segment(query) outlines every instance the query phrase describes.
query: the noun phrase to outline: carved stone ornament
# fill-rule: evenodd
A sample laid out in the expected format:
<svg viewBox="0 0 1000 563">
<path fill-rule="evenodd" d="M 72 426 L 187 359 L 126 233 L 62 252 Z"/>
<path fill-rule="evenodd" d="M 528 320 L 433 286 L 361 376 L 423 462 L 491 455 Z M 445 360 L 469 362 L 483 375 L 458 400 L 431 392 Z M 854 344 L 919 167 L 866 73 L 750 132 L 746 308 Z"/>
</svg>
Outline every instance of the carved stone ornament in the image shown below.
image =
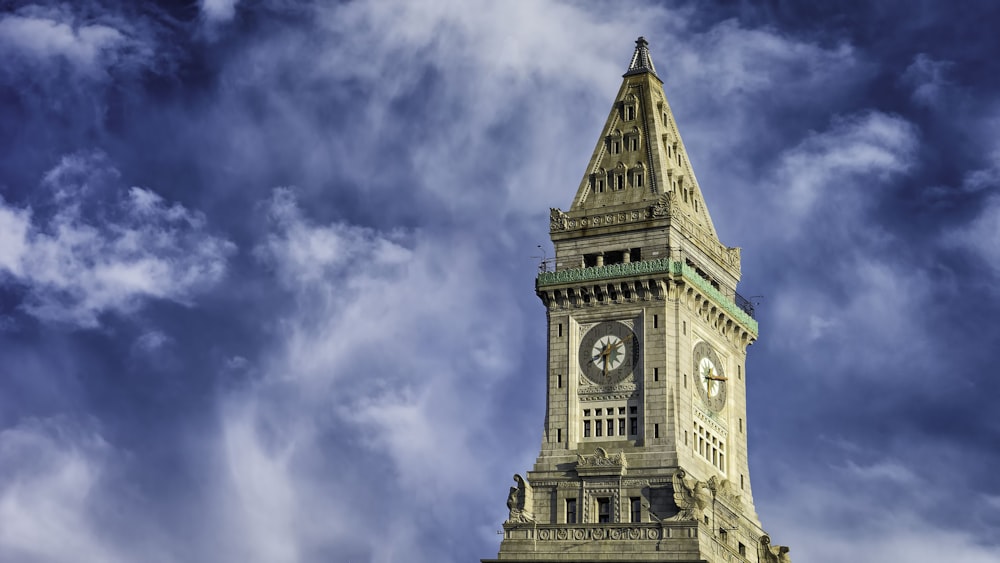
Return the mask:
<svg viewBox="0 0 1000 563">
<path fill-rule="evenodd" d="M 713 499 L 713 493 L 707 483 L 696 480 L 680 468 L 673 476 L 674 502 L 680 510 L 677 514 L 669 518 L 670 521 L 680 521 L 701 520 L 705 509 L 710 505 Z"/>
<path fill-rule="evenodd" d="M 567 229 L 567 216 L 564 212 L 557 208 L 550 208 L 550 231 L 561 231 Z"/>
<path fill-rule="evenodd" d="M 665 193 L 660 196 L 654 205 L 650 207 L 648 212 L 650 217 L 662 217 L 669 216 L 672 204 L 671 192 L 669 193 Z"/>
<path fill-rule="evenodd" d="M 734 491 L 729 480 L 714 476 L 709 479 L 707 485 L 715 497 L 723 500 L 729 505 L 738 509 L 742 509 L 742 501 L 741 496 Z"/>
<path fill-rule="evenodd" d="M 620 452 L 613 454 L 608 454 L 604 448 L 598 447 L 593 455 L 586 455 L 578 454 L 577 468 L 600 467 L 608 467 L 623 468 L 627 467 L 627 462 L 624 453 Z"/>
<path fill-rule="evenodd" d="M 769 536 L 765 534 L 760 538 L 758 552 L 760 563 L 790 563 L 791 560 L 788 554 L 790 550 L 787 546 L 771 545 L 771 541 Z"/>
<path fill-rule="evenodd" d="M 505 524 L 516 524 L 531 523 L 535 522 L 532 510 L 533 505 L 532 496 L 532 488 L 524 478 L 518 474 L 514 474 L 513 479 L 518 485 L 510 488 L 507 500 L 507 506 L 509 510 L 509 516 Z"/>
</svg>

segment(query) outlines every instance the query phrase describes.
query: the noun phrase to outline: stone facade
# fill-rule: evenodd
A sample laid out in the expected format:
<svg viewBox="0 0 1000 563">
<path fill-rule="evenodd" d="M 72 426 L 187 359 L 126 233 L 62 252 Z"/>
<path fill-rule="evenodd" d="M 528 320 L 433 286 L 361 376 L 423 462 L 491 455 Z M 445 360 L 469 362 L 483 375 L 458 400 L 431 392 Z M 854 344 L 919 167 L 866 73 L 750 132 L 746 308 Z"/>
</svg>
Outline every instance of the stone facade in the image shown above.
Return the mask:
<svg viewBox="0 0 1000 563">
<path fill-rule="evenodd" d="M 740 276 L 740 251 L 720 243 L 644 40 L 640 40 L 570 210 L 551 209 L 550 230 L 556 257 L 536 278 L 536 292 L 548 310 L 547 406 L 540 455 L 526 477 L 517 476 L 508 496 L 509 515 L 497 559 L 484 561 L 788 561 L 788 548 L 771 545 L 755 512 L 749 477 L 746 432 L 746 349 L 758 336 L 751 306 L 735 292 Z"/>
</svg>

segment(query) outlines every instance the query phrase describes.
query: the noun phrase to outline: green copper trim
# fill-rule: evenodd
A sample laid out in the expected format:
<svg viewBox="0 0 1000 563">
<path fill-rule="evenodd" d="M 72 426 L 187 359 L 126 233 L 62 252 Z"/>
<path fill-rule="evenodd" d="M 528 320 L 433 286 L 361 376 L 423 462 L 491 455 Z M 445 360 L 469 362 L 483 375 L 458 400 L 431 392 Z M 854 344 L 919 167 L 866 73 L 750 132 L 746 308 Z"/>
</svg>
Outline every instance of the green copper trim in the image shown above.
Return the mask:
<svg viewBox="0 0 1000 563">
<path fill-rule="evenodd" d="M 730 315 L 734 317 L 746 326 L 753 332 L 754 336 L 758 336 L 758 325 L 757 321 L 739 307 L 728 297 L 723 294 L 686 264 L 679 262 L 675 262 L 673 266 L 678 266 L 684 278 L 712 298 L 724 308 Z"/>
<path fill-rule="evenodd" d="M 735 304 L 732 299 L 723 294 L 683 262 L 672 261 L 668 258 L 659 259 L 607 265 L 596 267 L 570 269 L 553 272 L 540 272 L 536 280 L 536 287 L 560 284 L 602 280 L 639 275 L 660 274 L 665 273 L 679 275 L 717 302 L 728 313 L 749 328 L 756 336 L 758 332 L 758 322 Z"/>
</svg>

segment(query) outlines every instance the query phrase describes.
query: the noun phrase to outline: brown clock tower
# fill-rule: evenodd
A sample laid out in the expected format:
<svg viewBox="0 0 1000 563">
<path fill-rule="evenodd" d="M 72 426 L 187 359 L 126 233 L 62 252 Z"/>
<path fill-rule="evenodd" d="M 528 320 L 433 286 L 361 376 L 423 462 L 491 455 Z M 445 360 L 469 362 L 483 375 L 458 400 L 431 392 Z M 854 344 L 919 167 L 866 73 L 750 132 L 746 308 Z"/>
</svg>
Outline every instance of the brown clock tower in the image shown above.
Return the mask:
<svg viewBox="0 0 1000 563">
<path fill-rule="evenodd" d="M 540 454 L 525 478 L 516 474 L 507 502 L 510 511 L 497 561 L 602 561 L 775 562 L 788 560 L 788 548 L 771 545 L 755 511 L 749 477 L 746 432 L 746 349 L 758 336 L 751 305 L 735 292 L 740 276 L 740 251 L 719 241 L 645 41 L 640 37 L 619 92 L 569 210 L 551 209 L 551 233 L 556 258 L 536 279 L 536 292 L 548 310 L 547 406 Z"/>
</svg>

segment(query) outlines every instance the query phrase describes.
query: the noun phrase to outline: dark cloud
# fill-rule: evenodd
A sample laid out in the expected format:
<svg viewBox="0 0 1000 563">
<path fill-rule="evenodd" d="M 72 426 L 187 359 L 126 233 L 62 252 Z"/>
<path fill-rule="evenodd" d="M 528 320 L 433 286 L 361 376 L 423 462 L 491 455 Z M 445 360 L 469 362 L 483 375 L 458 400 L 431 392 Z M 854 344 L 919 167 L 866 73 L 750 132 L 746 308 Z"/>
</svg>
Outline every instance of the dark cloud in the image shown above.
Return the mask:
<svg viewBox="0 0 1000 563">
<path fill-rule="evenodd" d="M 181 561 L 472 560 L 495 553 L 509 475 L 532 466 L 543 416 L 544 311 L 533 294 L 534 256 L 547 251 L 547 207 L 568 206 L 638 34 L 647 37 L 722 242 L 743 247 L 743 294 L 757 296 L 761 336 L 748 355 L 749 432 L 756 504 L 769 532 L 809 561 L 996 561 L 1000 490 L 990 483 L 1000 431 L 984 402 L 1000 389 L 991 377 L 1000 222 L 997 125 L 996 8 L 990 3 L 793 3 L 582 4 L 558 2 L 317 3 L 212 1 L 159 3 L 11 3 L 0 17 L 0 375 L 0 559 L 16 561 Z"/>
</svg>

